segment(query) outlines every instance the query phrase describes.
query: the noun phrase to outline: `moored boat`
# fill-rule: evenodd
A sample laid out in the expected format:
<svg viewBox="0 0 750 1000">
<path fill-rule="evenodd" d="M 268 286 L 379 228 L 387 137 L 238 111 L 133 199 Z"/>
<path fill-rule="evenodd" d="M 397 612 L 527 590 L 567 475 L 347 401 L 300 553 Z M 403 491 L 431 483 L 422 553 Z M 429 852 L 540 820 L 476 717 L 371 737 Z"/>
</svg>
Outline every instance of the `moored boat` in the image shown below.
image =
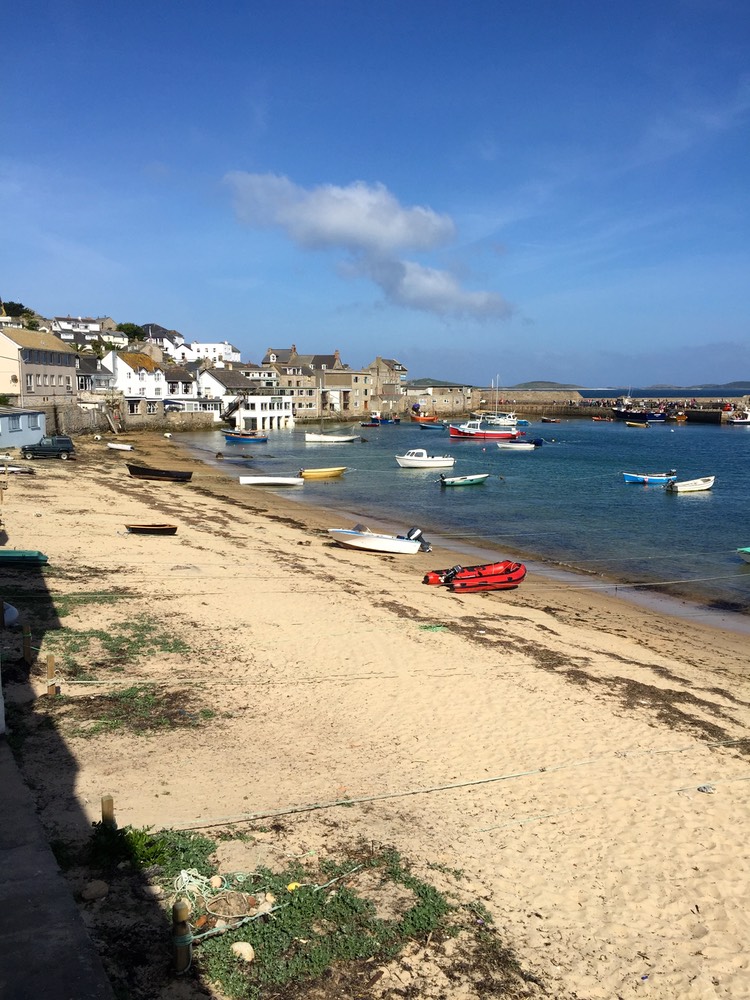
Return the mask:
<svg viewBox="0 0 750 1000">
<path fill-rule="evenodd" d="M 665 488 L 668 492 L 679 493 L 687 493 L 705 491 L 713 487 L 715 480 L 715 476 L 708 476 L 679 482 L 675 480 L 667 483 Z"/>
<path fill-rule="evenodd" d="M 733 415 L 728 417 L 726 422 L 730 425 L 737 426 L 750 426 L 750 410 L 746 409 L 743 411 L 736 411 Z"/>
<path fill-rule="evenodd" d="M 412 413 L 411 416 L 411 421 L 419 423 L 434 423 L 438 419 L 436 415 L 419 415 Z"/>
<path fill-rule="evenodd" d="M 346 471 L 348 467 L 329 467 L 325 468 L 301 468 L 298 475 L 304 479 L 321 479 L 336 478 L 342 476 Z"/>
<path fill-rule="evenodd" d="M 458 425 L 449 424 L 449 437 L 457 439 L 484 440 L 515 440 L 523 433 L 511 428 L 489 427 L 483 426 L 483 422 L 479 420 L 470 420 Z"/>
<path fill-rule="evenodd" d="M 165 523 L 155 523 L 151 524 L 126 524 L 125 527 L 129 533 L 139 534 L 160 535 L 174 535 L 177 531 L 177 525 Z"/>
<path fill-rule="evenodd" d="M 402 468 L 418 469 L 419 468 L 451 468 L 455 463 L 455 458 L 451 456 L 445 455 L 440 456 L 434 455 L 429 455 L 425 449 L 412 449 L 400 456 L 395 456 L 398 465 Z"/>
<path fill-rule="evenodd" d="M 497 448 L 512 452 L 525 452 L 534 451 L 538 446 L 535 442 L 531 441 L 511 440 L 506 441 L 501 441 L 497 442 Z"/>
<path fill-rule="evenodd" d="M 372 532 L 365 526 L 360 524 L 351 529 L 331 528 L 327 529 L 330 536 L 338 544 L 344 547 L 366 551 L 393 554 L 415 554 L 420 551 L 429 552 L 431 548 L 430 544 L 424 539 L 421 529 L 417 527 L 413 527 L 403 535 L 395 536 Z"/>
<path fill-rule="evenodd" d="M 626 426 L 630 427 L 641 428 L 647 428 L 650 426 L 649 423 L 644 420 L 626 420 Z"/>
<path fill-rule="evenodd" d="M 193 471 L 171 470 L 167 470 L 145 467 L 137 465 L 127 464 L 128 470 L 131 476 L 138 479 L 158 481 L 188 482 L 192 479 Z"/>
<path fill-rule="evenodd" d="M 439 481 L 442 487 L 455 487 L 480 484 L 485 482 L 489 477 L 490 473 L 483 473 L 481 474 L 467 475 L 451 477 L 447 477 L 442 473 Z"/>
<path fill-rule="evenodd" d="M 476 592 L 516 588 L 526 577 L 526 568 L 524 564 L 511 560 L 463 567 L 459 565 L 445 569 L 432 571 L 424 576 L 423 583 L 430 585 L 446 585 L 454 592 Z"/>
<path fill-rule="evenodd" d="M 319 433 L 309 432 L 305 432 L 305 438 L 306 442 L 323 443 L 348 443 L 356 441 L 361 441 L 361 435 L 340 435 Z"/>
<path fill-rule="evenodd" d="M 556 418 L 542 415 L 541 420 L 542 423 L 560 423 L 560 418 Z"/>
<path fill-rule="evenodd" d="M 224 432 L 225 442 L 230 444 L 243 443 L 268 443 L 268 436 L 261 434 L 256 431 L 236 431 L 234 432 Z"/>
<path fill-rule="evenodd" d="M 665 472 L 653 473 L 630 473 L 622 472 L 623 478 L 626 483 L 637 483 L 657 485 L 665 485 L 670 482 L 675 481 L 677 477 L 676 470 L 672 469 Z"/>
</svg>

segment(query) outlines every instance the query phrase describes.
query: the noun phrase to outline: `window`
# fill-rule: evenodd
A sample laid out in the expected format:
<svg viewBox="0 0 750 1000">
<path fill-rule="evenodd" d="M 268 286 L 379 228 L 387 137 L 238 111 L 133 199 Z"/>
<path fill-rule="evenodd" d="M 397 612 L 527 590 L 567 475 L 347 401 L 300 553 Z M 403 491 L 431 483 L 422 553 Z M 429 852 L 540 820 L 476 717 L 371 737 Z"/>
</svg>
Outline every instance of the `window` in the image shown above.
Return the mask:
<svg viewBox="0 0 750 1000">
<path fill-rule="evenodd" d="M 162 391 L 161 388 L 155 388 L 154 393 L 155 396 L 157 397 L 161 396 Z"/>
<path fill-rule="evenodd" d="M 144 387 L 140 387 L 139 390 L 139 395 L 145 397 L 146 393 L 146 388 Z"/>
<path fill-rule="evenodd" d="M 28 429 L 40 429 L 40 418 L 38 414 L 29 415 L 28 424 Z"/>
<path fill-rule="evenodd" d="M 158 405 L 154 402 L 148 402 L 147 405 L 147 413 L 150 414 L 155 414 L 156 412 L 156 405 Z"/>
<path fill-rule="evenodd" d="M 44 386 L 48 386 L 49 382 L 49 376 L 45 373 L 43 376 L 43 384 Z"/>
<path fill-rule="evenodd" d="M 71 376 L 66 376 L 66 387 L 68 391 L 72 391 L 72 381 Z"/>
<path fill-rule="evenodd" d="M 34 392 L 34 384 L 33 375 L 27 373 L 25 377 L 26 379 L 26 392 Z"/>
<path fill-rule="evenodd" d="M 58 375 L 58 386 L 62 387 L 64 383 L 64 379 L 63 375 Z"/>
<path fill-rule="evenodd" d="M 17 415 L 13 416 L 13 415 L 9 417 L 9 431 L 21 431 L 21 417 Z"/>
</svg>

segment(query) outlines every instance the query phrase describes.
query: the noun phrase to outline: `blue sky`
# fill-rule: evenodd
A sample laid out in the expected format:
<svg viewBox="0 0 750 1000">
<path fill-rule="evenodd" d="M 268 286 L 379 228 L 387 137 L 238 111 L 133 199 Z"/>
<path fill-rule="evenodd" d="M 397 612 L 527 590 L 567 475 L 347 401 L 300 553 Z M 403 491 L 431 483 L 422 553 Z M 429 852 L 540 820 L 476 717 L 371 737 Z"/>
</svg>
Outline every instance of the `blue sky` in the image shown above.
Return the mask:
<svg viewBox="0 0 750 1000">
<path fill-rule="evenodd" d="M 4 11 L 0 73 L 0 219 L 0 296 L 29 304 L 44 315 L 109 315 L 122 322 L 156 322 L 203 341 L 230 340 L 247 360 L 259 361 L 269 346 L 340 355 L 354 368 L 380 355 L 401 360 L 412 375 L 486 384 L 546 379 L 590 386 L 700 383 L 750 379 L 750 167 L 750 10 L 746 0 L 230 0 L 104 4 L 90 0 L 31 1 Z"/>
</svg>

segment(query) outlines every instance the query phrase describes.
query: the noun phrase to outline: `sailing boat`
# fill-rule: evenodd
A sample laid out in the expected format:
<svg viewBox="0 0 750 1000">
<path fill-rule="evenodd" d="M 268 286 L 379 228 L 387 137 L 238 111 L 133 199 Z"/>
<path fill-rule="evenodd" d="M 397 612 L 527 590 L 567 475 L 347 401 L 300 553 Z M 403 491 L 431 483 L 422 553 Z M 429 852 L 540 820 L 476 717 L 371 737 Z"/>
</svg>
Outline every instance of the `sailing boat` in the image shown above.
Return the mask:
<svg viewBox="0 0 750 1000">
<path fill-rule="evenodd" d="M 494 391 L 495 401 L 495 410 L 494 415 L 480 417 L 483 421 L 491 426 L 506 427 L 515 427 L 518 422 L 515 412 L 502 412 L 498 411 L 499 384 L 499 374 L 492 385 Z"/>
<path fill-rule="evenodd" d="M 320 428 L 319 432 L 305 432 L 305 439 L 306 443 L 350 443 L 356 441 L 361 441 L 361 435 L 344 435 L 328 434 L 323 432 L 323 411 L 322 406 L 323 392 L 322 381 L 318 385 L 319 393 L 319 402 Z"/>
</svg>

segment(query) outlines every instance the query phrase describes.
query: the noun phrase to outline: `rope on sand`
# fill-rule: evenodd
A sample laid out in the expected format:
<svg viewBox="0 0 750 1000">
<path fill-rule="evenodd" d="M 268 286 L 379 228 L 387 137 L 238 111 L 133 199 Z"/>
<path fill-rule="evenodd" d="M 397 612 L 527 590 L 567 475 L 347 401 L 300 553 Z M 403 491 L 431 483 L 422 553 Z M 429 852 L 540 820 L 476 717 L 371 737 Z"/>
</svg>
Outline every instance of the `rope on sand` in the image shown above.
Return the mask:
<svg viewBox="0 0 750 1000">
<path fill-rule="evenodd" d="M 607 758 L 609 754 L 584 760 L 534 768 L 491 777 L 366 796 L 306 804 L 285 809 L 208 819 L 204 822 L 187 825 L 170 825 L 168 829 L 185 830 L 197 830 L 242 823 L 333 808 L 426 794 L 478 786 L 599 763 Z M 622 757 L 670 753 L 682 753 L 695 749 L 695 745 L 674 749 L 634 751 L 615 751 L 613 756 Z M 750 737 L 746 737 L 702 744 L 708 748 L 735 745 L 748 742 Z"/>
</svg>

